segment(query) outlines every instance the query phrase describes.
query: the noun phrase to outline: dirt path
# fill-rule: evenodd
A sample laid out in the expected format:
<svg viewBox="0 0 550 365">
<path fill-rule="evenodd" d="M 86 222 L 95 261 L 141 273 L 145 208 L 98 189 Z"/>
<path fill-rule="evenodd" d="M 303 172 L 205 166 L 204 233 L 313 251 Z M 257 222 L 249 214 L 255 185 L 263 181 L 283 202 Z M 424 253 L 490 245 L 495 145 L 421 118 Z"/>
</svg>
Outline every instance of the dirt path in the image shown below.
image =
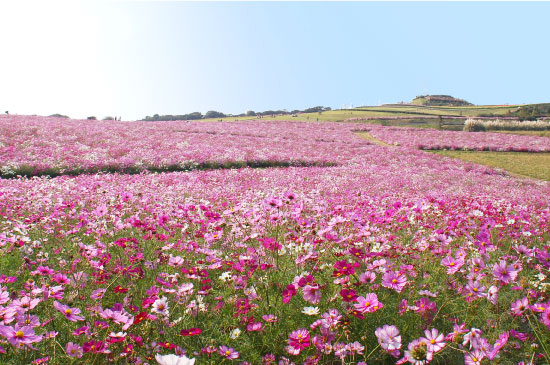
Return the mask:
<svg viewBox="0 0 550 365">
<path fill-rule="evenodd" d="M 378 145 L 384 146 L 393 147 L 393 146 L 382 141 L 374 137 L 368 132 L 356 132 L 353 134 L 355 134 L 359 137 L 374 143 Z"/>
</svg>

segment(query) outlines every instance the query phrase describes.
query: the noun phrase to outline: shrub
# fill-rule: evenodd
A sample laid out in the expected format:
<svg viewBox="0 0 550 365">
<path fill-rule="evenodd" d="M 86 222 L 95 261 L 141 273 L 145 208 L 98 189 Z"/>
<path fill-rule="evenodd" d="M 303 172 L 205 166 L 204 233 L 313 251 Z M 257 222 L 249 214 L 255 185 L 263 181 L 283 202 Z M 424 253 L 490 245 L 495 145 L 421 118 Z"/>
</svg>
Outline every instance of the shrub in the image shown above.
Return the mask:
<svg viewBox="0 0 550 365">
<path fill-rule="evenodd" d="M 487 129 L 483 121 L 479 120 L 469 119 L 465 121 L 464 128 L 463 130 L 469 132 L 477 132 L 486 131 Z"/>
</svg>

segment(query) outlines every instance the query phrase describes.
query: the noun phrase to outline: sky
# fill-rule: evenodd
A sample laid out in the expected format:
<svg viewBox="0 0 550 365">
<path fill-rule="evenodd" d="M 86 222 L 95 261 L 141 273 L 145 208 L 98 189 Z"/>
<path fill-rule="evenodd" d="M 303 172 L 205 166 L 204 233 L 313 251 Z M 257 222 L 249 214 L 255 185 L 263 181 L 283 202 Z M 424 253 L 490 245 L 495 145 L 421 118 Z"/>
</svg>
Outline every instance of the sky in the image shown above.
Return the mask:
<svg viewBox="0 0 550 365">
<path fill-rule="evenodd" d="M 181 114 L 214 110 L 236 114 L 251 110 L 301 109 L 320 105 L 335 108 L 405 101 L 423 94 L 448 94 L 478 104 L 513 104 L 550 102 L 549 2 L 189 2 L 167 1 L 45 1 L 7 0 L 0 3 L 0 112 L 46 115 L 60 113 L 74 118 L 120 116 L 125 120 L 133 120 L 156 114 Z"/>
</svg>

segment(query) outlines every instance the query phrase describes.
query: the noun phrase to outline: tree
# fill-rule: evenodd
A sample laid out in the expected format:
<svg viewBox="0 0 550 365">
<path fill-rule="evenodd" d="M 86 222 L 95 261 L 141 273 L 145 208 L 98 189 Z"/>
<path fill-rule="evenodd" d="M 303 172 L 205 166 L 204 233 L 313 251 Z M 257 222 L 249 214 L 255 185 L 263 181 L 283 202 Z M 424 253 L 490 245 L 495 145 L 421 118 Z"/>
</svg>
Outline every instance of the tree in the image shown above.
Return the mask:
<svg viewBox="0 0 550 365">
<path fill-rule="evenodd" d="M 205 118 L 222 118 L 227 116 L 223 113 L 216 111 L 210 110 L 212 111 L 208 111 L 205 115 Z"/>
</svg>

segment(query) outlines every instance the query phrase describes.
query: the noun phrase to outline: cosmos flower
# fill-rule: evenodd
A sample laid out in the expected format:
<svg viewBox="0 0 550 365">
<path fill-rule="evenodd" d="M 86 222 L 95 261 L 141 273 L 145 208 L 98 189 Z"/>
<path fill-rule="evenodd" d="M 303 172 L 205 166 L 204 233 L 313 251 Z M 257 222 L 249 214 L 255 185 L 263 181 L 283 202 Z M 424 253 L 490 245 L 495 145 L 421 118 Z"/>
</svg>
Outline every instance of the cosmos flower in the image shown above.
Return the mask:
<svg viewBox="0 0 550 365">
<path fill-rule="evenodd" d="M 426 342 L 428 351 L 435 353 L 439 352 L 445 347 L 446 343 L 444 337 L 444 335 L 439 333 L 437 329 L 425 330 L 425 337 L 421 338 L 422 341 Z"/>
<path fill-rule="evenodd" d="M 194 365 L 195 363 L 195 359 L 190 359 L 184 355 L 179 356 L 174 354 L 164 355 L 156 354 L 155 359 L 159 365 Z"/>
<path fill-rule="evenodd" d="M 68 342 L 66 346 L 66 352 L 70 357 L 74 357 L 81 358 L 83 355 L 83 349 L 80 345 L 72 343 L 73 342 Z"/>
<path fill-rule="evenodd" d="M 65 305 L 62 304 L 57 301 L 54 301 L 54 308 L 56 309 L 64 315 L 67 320 L 74 322 L 81 321 L 85 319 L 84 317 L 80 316 L 81 310 L 77 308 L 70 308 L 69 306 Z"/>
<path fill-rule="evenodd" d="M 20 326 L 19 324 L 15 324 L 15 327 L 0 325 L 0 336 L 4 337 L 8 342 L 14 346 L 21 344 L 29 346 L 28 345 L 42 341 L 42 336 L 36 335 L 33 328 L 29 326 Z"/>
<path fill-rule="evenodd" d="M 387 288 L 392 289 L 399 293 L 403 290 L 407 283 L 407 279 L 406 276 L 392 271 L 388 271 L 383 275 L 382 280 L 382 286 L 383 286 Z"/>
<path fill-rule="evenodd" d="M 354 308 L 359 312 L 363 314 L 368 312 L 372 313 L 380 309 L 385 305 L 378 301 L 378 296 L 374 293 L 368 293 L 365 297 L 359 296 L 357 299 L 357 303 L 354 304 Z"/>
<path fill-rule="evenodd" d="M 378 342 L 382 348 L 393 356 L 397 357 L 400 351 L 398 350 L 402 347 L 400 332 L 396 326 L 392 325 L 386 325 L 377 328 L 375 332 Z"/>
<path fill-rule="evenodd" d="M 218 351 L 220 355 L 230 360 L 233 360 L 238 358 L 239 357 L 239 353 L 232 348 L 230 348 L 224 345 L 223 345 L 219 347 L 219 351 Z"/>
</svg>

